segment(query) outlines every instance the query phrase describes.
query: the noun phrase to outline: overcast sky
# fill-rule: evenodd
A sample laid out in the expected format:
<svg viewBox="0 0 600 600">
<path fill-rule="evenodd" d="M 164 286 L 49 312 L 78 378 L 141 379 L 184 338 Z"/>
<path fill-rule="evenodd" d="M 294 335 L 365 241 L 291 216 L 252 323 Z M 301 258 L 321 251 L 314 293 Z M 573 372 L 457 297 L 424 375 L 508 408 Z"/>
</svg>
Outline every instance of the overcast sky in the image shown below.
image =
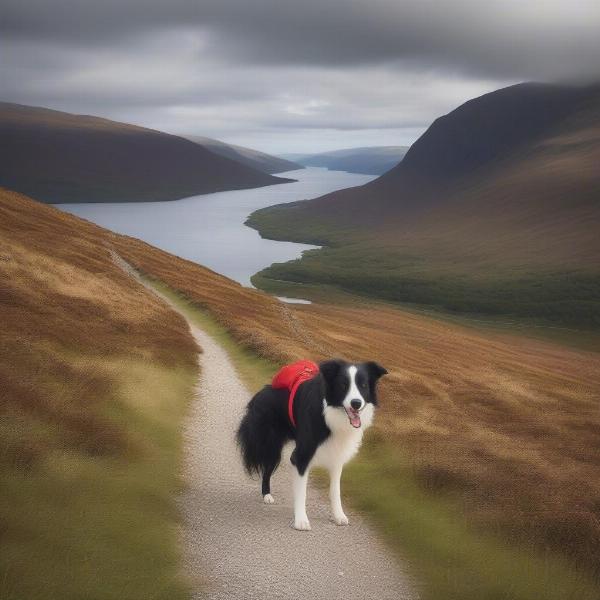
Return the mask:
<svg viewBox="0 0 600 600">
<path fill-rule="evenodd" d="M 2 0 L 0 11 L 0 100 L 98 115 L 181 134 L 205 135 L 271 152 L 306 152 L 365 145 L 403 145 L 412 143 L 435 118 L 468 99 L 515 82 L 531 80 L 544 81 L 600 80 L 600 0 L 142 0 Z"/>
</svg>

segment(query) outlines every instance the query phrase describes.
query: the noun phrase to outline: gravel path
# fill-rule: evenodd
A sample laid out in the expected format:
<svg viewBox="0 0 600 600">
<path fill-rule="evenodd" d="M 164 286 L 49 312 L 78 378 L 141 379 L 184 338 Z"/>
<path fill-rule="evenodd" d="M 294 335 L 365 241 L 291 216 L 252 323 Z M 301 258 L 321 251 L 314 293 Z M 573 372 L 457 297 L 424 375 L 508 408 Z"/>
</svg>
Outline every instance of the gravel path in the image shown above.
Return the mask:
<svg viewBox="0 0 600 600">
<path fill-rule="evenodd" d="M 345 507 L 350 520 L 350 527 L 339 527 L 330 520 L 327 497 L 309 483 L 307 510 L 312 526 L 311 532 L 299 532 L 291 528 L 292 504 L 289 448 L 272 481 L 272 492 L 276 503 L 268 506 L 262 502 L 259 481 L 251 480 L 243 471 L 234 440 L 234 432 L 250 394 L 239 378 L 226 352 L 205 332 L 190 324 L 191 330 L 203 352 L 200 357 L 201 369 L 197 399 L 192 408 L 185 432 L 186 458 L 184 472 L 188 486 L 181 499 L 184 521 L 184 554 L 186 574 L 199 584 L 194 598 L 256 600 L 287 599 L 365 600 L 370 598 L 397 600 L 417 598 L 414 589 L 404 569 L 379 541 L 364 519 Z"/>
</svg>

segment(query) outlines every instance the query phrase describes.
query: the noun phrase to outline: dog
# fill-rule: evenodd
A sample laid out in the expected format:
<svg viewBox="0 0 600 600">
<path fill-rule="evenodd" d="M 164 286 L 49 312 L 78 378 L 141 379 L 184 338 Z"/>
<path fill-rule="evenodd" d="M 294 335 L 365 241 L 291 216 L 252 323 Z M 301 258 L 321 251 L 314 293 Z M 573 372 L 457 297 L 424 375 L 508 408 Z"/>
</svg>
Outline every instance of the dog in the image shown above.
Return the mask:
<svg viewBox="0 0 600 600">
<path fill-rule="evenodd" d="M 340 494 L 340 481 L 343 467 L 357 452 L 361 444 L 364 431 L 371 425 L 377 404 L 376 383 L 388 371 L 375 362 L 350 363 L 338 358 L 320 363 L 316 376 L 299 384 L 294 398 L 289 402 L 290 391 L 267 385 L 252 398 L 247 406 L 236 435 L 245 468 L 248 473 L 262 475 L 262 499 L 267 505 L 274 502 L 270 487 L 271 477 L 279 465 L 283 447 L 289 440 L 296 443 L 290 458 L 293 468 L 294 529 L 304 531 L 312 529 L 306 513 L 306 495 L 308 475 L 312 466 L 322 466 L 330 472 L 330 500 L 333 519 L 337 525 L 348 525 L 348 519 L 343 510 Z"/>
</svg>

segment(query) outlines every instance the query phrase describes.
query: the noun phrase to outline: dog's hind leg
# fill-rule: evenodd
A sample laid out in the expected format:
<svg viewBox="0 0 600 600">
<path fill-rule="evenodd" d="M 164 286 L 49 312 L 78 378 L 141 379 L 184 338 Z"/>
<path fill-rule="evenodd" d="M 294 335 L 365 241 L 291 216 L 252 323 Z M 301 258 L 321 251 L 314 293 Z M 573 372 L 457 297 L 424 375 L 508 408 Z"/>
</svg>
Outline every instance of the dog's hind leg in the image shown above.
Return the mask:
<svg viewBox="0 0 600 600">
<path fill-rule="evenodd" d="M 265 469 L 262 476 L 262 490 L 263 500 L 265 504 L 273 504 L 275 501 L 271 494 L 270 485 L 270 481 L 272 474 L 278 465 L 273 465 L 275 466 L 270 466 Z"/>
<path fill-rule="evenodd" d="M 274 504 L 274 499 L 271 493 L 270 482 L 272 474 L 277 468 L 281 459 L 281 454 L 285 440 L 281 435 L 276 435 L 272 433 L 265 440 L 263 459 L 261 468 L 262 474 L 262 493 L 264 504 Z"/>
</svg>

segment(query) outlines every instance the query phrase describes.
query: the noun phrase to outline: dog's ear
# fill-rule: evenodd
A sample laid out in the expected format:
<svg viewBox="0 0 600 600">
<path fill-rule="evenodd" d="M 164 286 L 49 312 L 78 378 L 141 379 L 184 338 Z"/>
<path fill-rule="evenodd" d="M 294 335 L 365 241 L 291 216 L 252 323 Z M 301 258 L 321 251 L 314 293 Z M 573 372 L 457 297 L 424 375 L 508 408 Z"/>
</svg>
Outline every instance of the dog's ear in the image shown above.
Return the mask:
<svg viewBox="0 0 600 600">
<path fill-rule="evenodd" d="M 320 371 L 325 379 L 328 383 L 332 382 L 338 374 L 343 362 L 341 359 L 335 359 L 331 360 L 325 361 L 319 364 Z"/>
<path fill-rule="evenodd" d="M 376 362 L 372 361 L 368 361 L 370 362 L 365 363 L 370 377 L 374 382 L 384 375 L 388 374 L 387 370 Z"/>
</svg>

